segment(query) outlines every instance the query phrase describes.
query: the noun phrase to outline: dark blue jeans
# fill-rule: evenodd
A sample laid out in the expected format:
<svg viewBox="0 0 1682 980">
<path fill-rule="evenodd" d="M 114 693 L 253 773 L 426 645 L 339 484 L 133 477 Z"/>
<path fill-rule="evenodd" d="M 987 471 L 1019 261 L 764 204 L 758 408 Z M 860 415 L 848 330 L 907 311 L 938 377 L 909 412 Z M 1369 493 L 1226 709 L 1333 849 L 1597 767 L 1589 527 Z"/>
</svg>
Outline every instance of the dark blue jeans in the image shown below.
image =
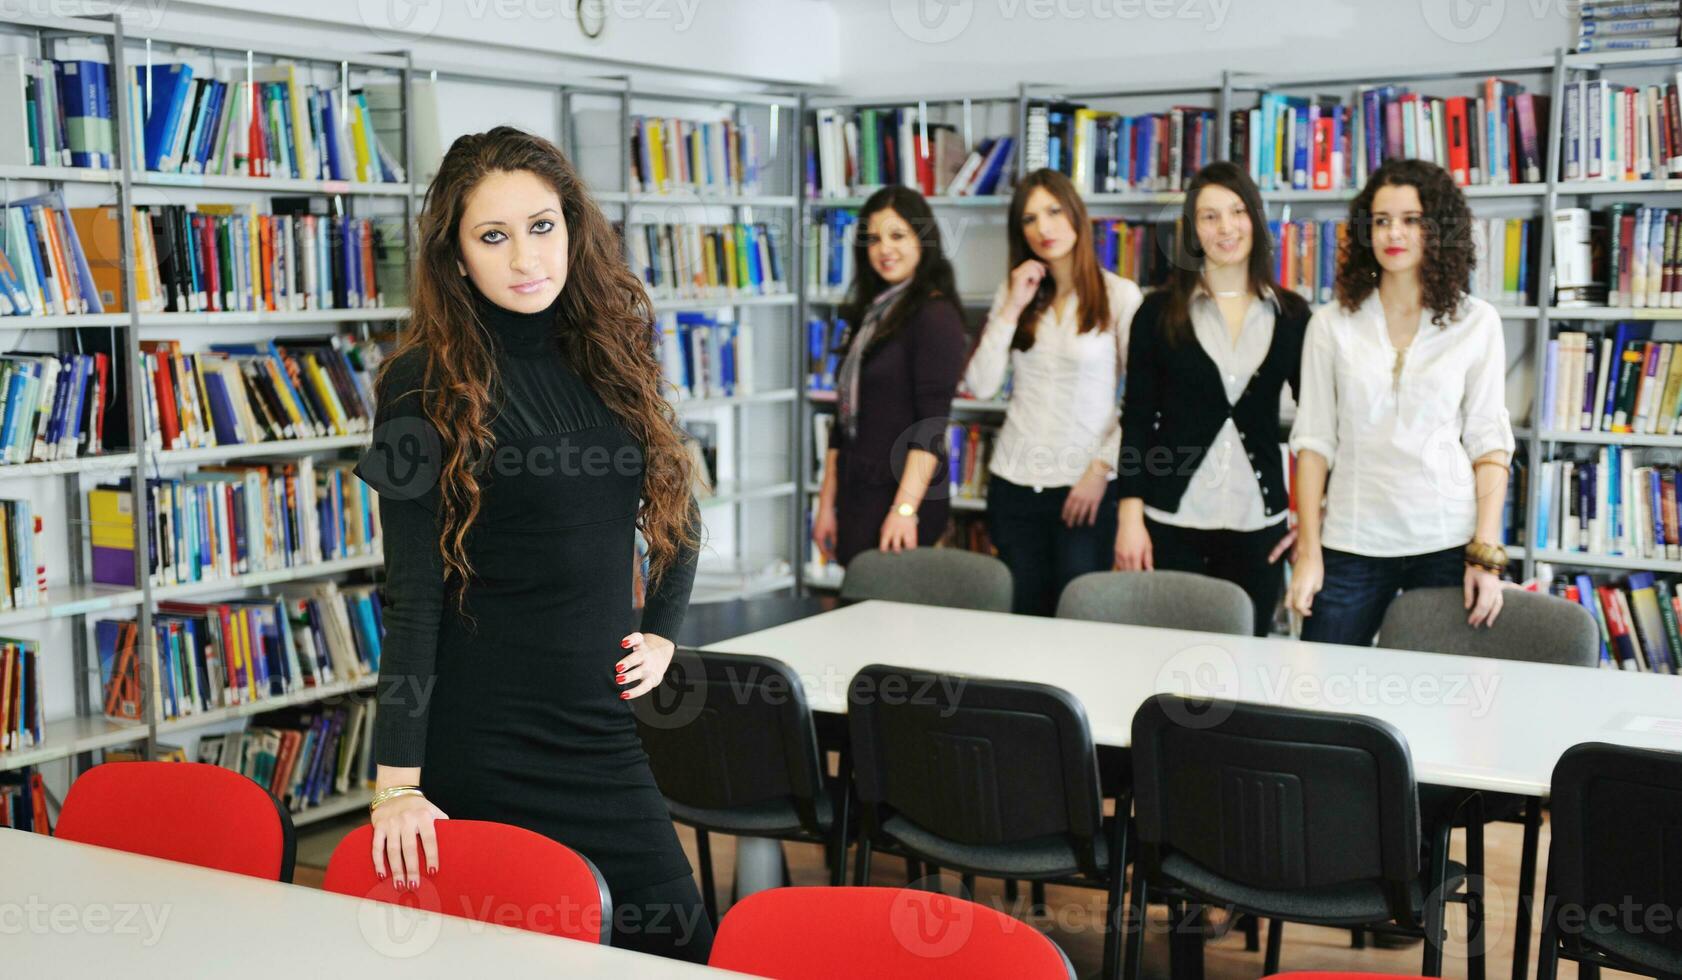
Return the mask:
<svg viewBox="0 0 1682 980">
<path fill-rule="evenodd" d="M 1110 570 L 1113 566 L 1119 495 L 1118 481 L 1110 480 L 1100 503 L 1095 524 L 1071 528 L 1064 525 L 1060 513 L 1070 487 L 1047 487 L 1039 491 L 992 476 L 988 477 L 986 522 L 990 539 L 1013 576 L 1013 613 L 1052 616 L 1063 588 L 1074 578 L 1089 572 Z"/>
<path fill-rule="evenodd" d="M 1441 551 L 1413 556 L 1371 557 L 1323 548 L 1324 585 L 1311 604 L 1312 615 L 1304 619 L 1301 637 L 1305 640 L 1366 646 L 1374 642 L 1386 610 L 1398 592 L 1416 588 L 1461 586 L 1464 581 L 1464 548 L 1459 546 Z"/>
</svg>

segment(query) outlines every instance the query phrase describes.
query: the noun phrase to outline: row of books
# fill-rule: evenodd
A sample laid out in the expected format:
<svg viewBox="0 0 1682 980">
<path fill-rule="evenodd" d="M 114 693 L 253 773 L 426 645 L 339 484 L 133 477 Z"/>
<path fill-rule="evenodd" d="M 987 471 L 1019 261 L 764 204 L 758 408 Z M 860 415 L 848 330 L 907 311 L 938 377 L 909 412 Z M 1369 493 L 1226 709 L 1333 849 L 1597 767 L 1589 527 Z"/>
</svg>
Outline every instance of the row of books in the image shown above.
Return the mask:
<svg viewBox="0 0 1682 980">
<path fill-rule="evenodd" d="M 253 717 L 246 731 L 200 736 L 197 748 L 198 761 L 238 771 L 262 785 L 293 814 L 373 783 L 372 733 L 377 702 L 360 698 L 329 707 L 293 707 L 276 709 Z"/>
<path fill-rule="evenodd" d="M 289 462 L 243 463 L 210 467 L 176 478 L 147 479 L 144 514 L 149 573 L 155 586 L 214 581 L 255 572 L 297 567 L 380 552 L 380 525 L 373 491 L 354 475 L 351 462 L 321 463 L 305 455 Z M 92 581 L 101 584 L 134 587 L 135 507 L 129 479 L 87 492 L 92 545 Z"/>
<path fill-rule="evenodd" d="M 1476 261 L 1468 287 L 1470 293 L 1496 305 L 1522 305 L 1533 300 L 1537 286 L 1536 266 L 1540 255 L 1540 221 L 1525 218 L 1473 217 L 1471 230 Z M 1279 282 L 1316 304 L 1333 301 L 1339 258 L 1349 243 L 1346 219 L 1318 221 L 1306 220 L 1267 223 L 1275 244 L 1274 270 Z"/>
<path fill-rule="evenodd" d="M 1676 47 L 1679 43 L 1679 33 L 1682 29 L 1682 4 L 1670 0 L 1578 0 L 1576 46 L 1577 52 L 1599 52 L 1625 50 L 1650 50 Z"/>
<path fill-rule="evenodd" d="M 1144 221 L 1120 219 L 1098 219 L 1093 221 L 1094 248 L 1100 266 L 1144 286 L 1161 285 L 1169 280 L 1173 268 L 1174 247 L 1178 221 Z"/>
<path fill-rule="evenodd" d="M 830 207 L 819 212 L 812 223 L 813 242 L 805 252 L 807 289 L 816 292 L 841 292 L 849 288 L 855 274 L 854 253 L 856 229 L 858 219 L 856 211 Z"/>
<path fill-rule="evenodd" d="M 1612 327 L 1610 335 L 1579 331 L 1561 331 L 1550 341 L 1545 352 L 1540 416 L 1549 429 L 1668 435 L 1677 433 L 1682 405 L 1682 344 L 1649 341 L 1650 323 L 1621 322 Z"/>
<path fill-rule="evenodd" d="M 1548 128 L 1548 97 L 1526 92 L 1521 84 L 1493 77 L 1484 80 L 1477 95 L 1445 98 L 1422 95 L 1394 85 L 1359 87 L 1348 105 L 1336 96 L 1300 97 L 1264 92 L 1256 109 L 1233 111 L 1230 158 L 1245 166 L 1263 191 L 1358 189 L 1386 159 L 1423 159 L 1440 165 L 1461 185 L 1541 183 Z"/>
<path fill-rule="evenodd" d="M 780 230 L 764 222 L 723 224 L 659 223 L 633 223 L 629 235 L 632 269 L 638 272 L 651 295 L 660 298 L 707 298 L 737 295 L 764 295 L 787 292 Z"/>
<path fill-rule="evenodd" d="M 656 319 L 657 341 L 663 374 L 671 397 L 678 400 L 737 396 L 754 392 L 752 325 L 735 321 L 725 313 L 686 312 L 660 314 Z"/>
<path fill-rule="evenodd" d="M 0 315 L 54 315 L 102 313 L 111 305 L 116 296 L 105 289 L 91 263 L 81 240 L 93 236 L 100 208 L 66 209 L 61 193 L 56 192 L 24 199 L 5 208 L 5 224 L 0 239 Z M 108 255 L 113 265 L 120 259 L 120 250 Z"/>
<path fill-rule="evenodd" d="M 952 499 L 985 500 L 988 477 L 987 462 L 998 429 L 976 423 L 962 424 L 952 423 L 947 430 L 948 466 L 948 489 Z"/>
<path fill-rule="evenodd" d="M 1540 498 L 1535 535 L 1540 549 L 1656 560 L 1682 560 L 1682 547 L 1677 520 L 1676 473 L 1675 467 L 1641 465 L 1624 446 L 1601 447 L 1590 460 L 1557 459 L 1544 462 L 1538 471 Z"/>
<path fill-rule="evenodd" d="M 1626 86 L 1603 79 L 1569 82 L 1564 89 L 1561 177 L 1566 180 L 1646 180 L 1682 174 L 1682 109 L 1677 98 L 1682 72 L 1676 72 L 1676 79 L 1663 85 Z"/>
<path fill-rule="evenodd" d="M 141 310 L 183 312 L 292 311 L 322 309 L 365 309 L 385 306 L 380 273 L 394 219 L 356 218 L 345 215 L 311 213 L 311 198 L 272 198 L 273 213 L 259 213 L 256 205 L 155 205 L 135 208 L 137 268 L 136 289 Z M 113 209 L 95 209 L 103 213 L 95 241 L 108 243 L 95 267 L 102 287 L 121 297 L 120 230 Z"/>
<path fill-rule="evenodd" d="M 87 354 L 10 352 L 0 358 L 0 463 L 13 464 L 70 458 L 100 453 L 104 447 L 103 433 L 111 395 L 110 356 L 102 352 Z"/>
<path fill-rule="evenodd" d="M 1129 116 L 1066 102 L 1039 102 L 1028 105 L 1024 141 L 1025 173 L 1046 167 L 1066 174 L 1082 193 L 1182 190 L 1200 168 L 1221 157 L 1215 111 L 1205 107 L 1174 106 L 1166 112 Z"/>
<path fill-rule="evenodd" d="M 196 76 L 190 63 L 156 63 L 136 66 L 129 99 L 142 110 L 134 114 L 134 152 L 148 171 L 393 183 L 405 180 L 403 166 L 376 130 L 365 91 L 306 83 L 293 63 L 252 66 L 248 85 L 246 66 L 228 67 L 225 80 Z"/>
<path fill-rule="evenodd" d="M 632 163 L 632 191 L 648 194 L 684 191 L 742 194 L 757 193 L 760 182 L 761 151 L 758 128 L 750 123 L 636 116 L 630 122 L 630 156 Z"/>
<path fill-rule="evenodd" d="M 1682 307 L 1682 209 L 1649 207 L 1628 202 L 1611 204 L 1602 212 L 1588 212 L 1583 209 L 1562 209 L 1555 214 L 1557 248 L 1566 253 L 1556 265 L 1559 283 L 1555 301 L 1562 306 L 1606 305 L 1645 308 Z"/>
<path fill-rule="evenodd" d="M 1682 634 L 1677 627 L 1682 615 L 1682 598 L 1676 584 L 1645 571 L 1627 575 L 1623 582 L 1599 581 L 1586 574 L 1556 577 L 1548 588 L 1551 594 L 1581 604 L 1594 619 L 1600 631 L 1600 666 L 1610 669 L 1675 674 L 1682 663 Z"/>
<path fill-rule="evenodd" d="M 48 811 L 45 785 L 40 773 L 31 766 L 0 773 L 0 827 L 48 835 L 52 833 Z"/>
<path fill-rule="evenodd" d="M 45 736 L 45 720 L 41 694 L 41 680 L 38 641 L 0 637 L 0 752 L 32 747 L 43 744 Z"/>
<path fill-rule="evenodd" d="M 360 433 L 372 430 L 374 411 L 374 377 L 382 356 L 376 343 L 344 334 L 323 338 L 211 345 L 206 352 L 184 353 L 176 340 L 142 341 L 140 345 L 145 362 L 144 433 L 154 450 L 235 445 Z"/>
<path fill-rule="evenodd" d="M 807 194 L 815 199 L 869 194 L 881 186 L 899 184 L 917 189 L 926 195 L 971 196 L 1005 193 L 1012 184 L 1014 140 L 1011 136 L 987 137 L 968 148 L 953 125 L 923 118 L 915 108 L 895 109 L 817 110 L 806 128 L 806 157 L 803 163 Z"/>
<path fill-rule="evenodd" d="M 28 499 L 0 500 L 0 610 L 31 607 L 45 604 L 47 597 L 47 575 L 44 519 L 35 503 Z"/>
<path fill-rule="evenodd" d="M 111 167 L 115 156 L 115 130 L 109 98 L 109 65 L 93 60 L 52 60 L 11 53 L 0 55 L 0 131 L 24 137 L 9 139 L 0 150 L 0 164 L 34 166 Z"/>
<path fill-rule="evenodd" d="M 328 581 L 284 587 L 279 594 L 258 599 L 213 603 L 160 602 L 154 617 L 152 643 L 140 648 L 138 622 L 132 619 L 102 619 L 95 624 L 95 643 L 101 674 L 104 715 L 119 720 L 141 720 L 141 665 L 149 661 L 158 678 L 155 702 L 161 719 L 173 720 L 233 706 L 261 703 L 337 683 L 352 683 L 377 674 L 380 661 L 383 623 L 379 594 L 374 586 L 344 586 Z"/>
<path fill-rule="evenodd" d="M 807 389 L 813 392 L 833 392 L 840 359 L 839 348 L 849 329 L 845 320 L 837 318 L 810 317 L 807 322 L 807 364 L 808 368 Z"/>
</svg>

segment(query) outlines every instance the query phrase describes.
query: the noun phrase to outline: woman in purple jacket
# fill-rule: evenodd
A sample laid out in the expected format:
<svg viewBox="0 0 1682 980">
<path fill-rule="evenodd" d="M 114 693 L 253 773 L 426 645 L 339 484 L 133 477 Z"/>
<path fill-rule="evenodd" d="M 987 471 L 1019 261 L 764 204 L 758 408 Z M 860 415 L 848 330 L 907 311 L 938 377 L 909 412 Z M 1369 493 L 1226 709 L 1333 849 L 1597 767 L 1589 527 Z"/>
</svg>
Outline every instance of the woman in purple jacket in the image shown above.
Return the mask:
<svg viewBox="0 0 1682 980">
<path fill-rule="evenodd" d="M 838 412 L 831 436 L 812 534 L 823 554 L 843 565 L 868 548 L 897 551 L 938 542 L 946 527 L 948 515 L 944 475 L 947 416 L 968 349 L 951 268 L 931 209 L 918 192 L 894 185 L 874 193 L 860 210 L 854 251 L 856 275 L 840 313 L 848 327 L 837 374 Z"/>
</svg>

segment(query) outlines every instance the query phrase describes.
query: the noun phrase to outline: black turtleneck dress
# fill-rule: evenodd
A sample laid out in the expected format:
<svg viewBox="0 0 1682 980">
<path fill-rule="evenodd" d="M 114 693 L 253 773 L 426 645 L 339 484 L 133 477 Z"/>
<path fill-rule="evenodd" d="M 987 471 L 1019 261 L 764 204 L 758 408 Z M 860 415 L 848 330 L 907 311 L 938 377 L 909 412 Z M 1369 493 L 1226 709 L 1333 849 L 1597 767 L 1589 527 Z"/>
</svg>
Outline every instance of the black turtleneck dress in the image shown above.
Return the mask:
<svg viewBox="0 0 1682 980">
<path fill-rule="evenodd" d="M 372 753 L 378 765 L 420 768 L 424 794 L 452 818 L 495 820 L 531 829 L 582 852 L 597 865 L 615 897 L 691 874 L 614 673 L 623 637 L 640 628 L 633 603 L 634 532 L 643 480 L 643 450 L 568 363 L 556 343 L 555 309 L 531 315 L 512 313 L 478 296 L 479 316 L 491 335 L 499 383 L 493 387 L 495 451 L 481 473 L 481 510 L 468 531 L 464 549 L 473 566 L 462 615 L 445 583 L 439 548 L 440 437 L 421 409 L 422 364 L 409 354 L 390 363 L 379 376 L 375 436 L 355 471 L 379 492 L 386 570 L 383 649 Z M 647 595 L 640 630 L 675 640 L 693 584 L 695 554 L 683 554 Z"/>
</svg>

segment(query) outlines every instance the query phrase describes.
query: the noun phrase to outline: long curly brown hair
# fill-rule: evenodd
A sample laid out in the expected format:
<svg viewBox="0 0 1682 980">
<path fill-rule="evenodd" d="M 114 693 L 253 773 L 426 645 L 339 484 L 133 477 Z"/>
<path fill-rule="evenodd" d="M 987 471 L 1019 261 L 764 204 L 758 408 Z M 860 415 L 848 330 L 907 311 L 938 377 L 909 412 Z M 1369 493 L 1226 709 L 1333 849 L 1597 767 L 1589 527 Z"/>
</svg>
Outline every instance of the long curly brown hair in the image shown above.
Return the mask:
<svg viewBox="0 0 1682 980">
<path fill-rule="evenodd" d="M 1091 224 L 1082 198 L 1070 179 L 1056 170 L 1043 168 L 1030 173 L 1018 183 L 1009 206 L 1007 228 L 1009 259 L 1008 275 L 1022 263 L 1038 257 L 1029 244 L 1022 226 L 1026 206 L 1033 189 L 1043 189 L 1055 198 L 1074 229 L 1076 240 L 1071 253 L 1073 287 L 1078 300 L 1079 333 L 1106 329 L 1110 320 L 1108 291 L 1096 255 Z M 1057 285 L 1052 276 L 1046 275 L 1034 296 L 1019 316 L 1011 347 L 1014 351 L 1032 348 L 1039 319 L 1055 297 Z"/>
<path fill-rule="evenodd" d="M 643 285 L 625 263 L 618 234 L 598 208 L 570 160 L 549 140 L 501 125 L 487 132 L 461 136 L 450 145 L 426 194 L 418 222 L 419 241 L 411 287 L 411 316 L 391 363 L 409 354 L 423 359 L 421 405 L 442 439 L 443 463 L 439 481 L 440 550 L 447 577 L 453 580 L 459 608 L 473 569 L 464 548 L 467 532 L 481 510 L 480 466 L 494 448 L 490 422 L 495 413 L 497 379 L 489 332 L 475 314 L 474 285 L 459 273 L 458 229 L 469 196 L 487 175 L 525 171 L 547 181 L 557 192 L 568 237 L 567 275 L 556 308 L 555 336 L 565 358 L 644 449 L 645 471 L 638 525 L 648 545 L 652 577 L 659 578 L 683 547 L 695 544 L 696 531 L 689 503 L 691 474 L 670 404 L 662 397 L 651 305 Z"/>
<path fill-rule="evenodd" d="M 1464 196 L 1447 171 L 1432 163 L 1413 159 L 1387 160 L 1372 175 L 1350 206 L 1348 233 L 1340 256 L 1335 295 L 1345 310 L 1354 312 L 1378 286 L 1381 269 L 1373 250 L 1372 203 L 1379 189 L 1386 186 L 1411 186 L 1416 188 L 1422 207 L 1423 255 L 1419 273 L 1422 305 L 1432 313 L 1431 323 L 1440 327 L 1455 316 L 1465 298 L 1476 261 L 1472 235 L 1472 215 Z"/>
</svg>

